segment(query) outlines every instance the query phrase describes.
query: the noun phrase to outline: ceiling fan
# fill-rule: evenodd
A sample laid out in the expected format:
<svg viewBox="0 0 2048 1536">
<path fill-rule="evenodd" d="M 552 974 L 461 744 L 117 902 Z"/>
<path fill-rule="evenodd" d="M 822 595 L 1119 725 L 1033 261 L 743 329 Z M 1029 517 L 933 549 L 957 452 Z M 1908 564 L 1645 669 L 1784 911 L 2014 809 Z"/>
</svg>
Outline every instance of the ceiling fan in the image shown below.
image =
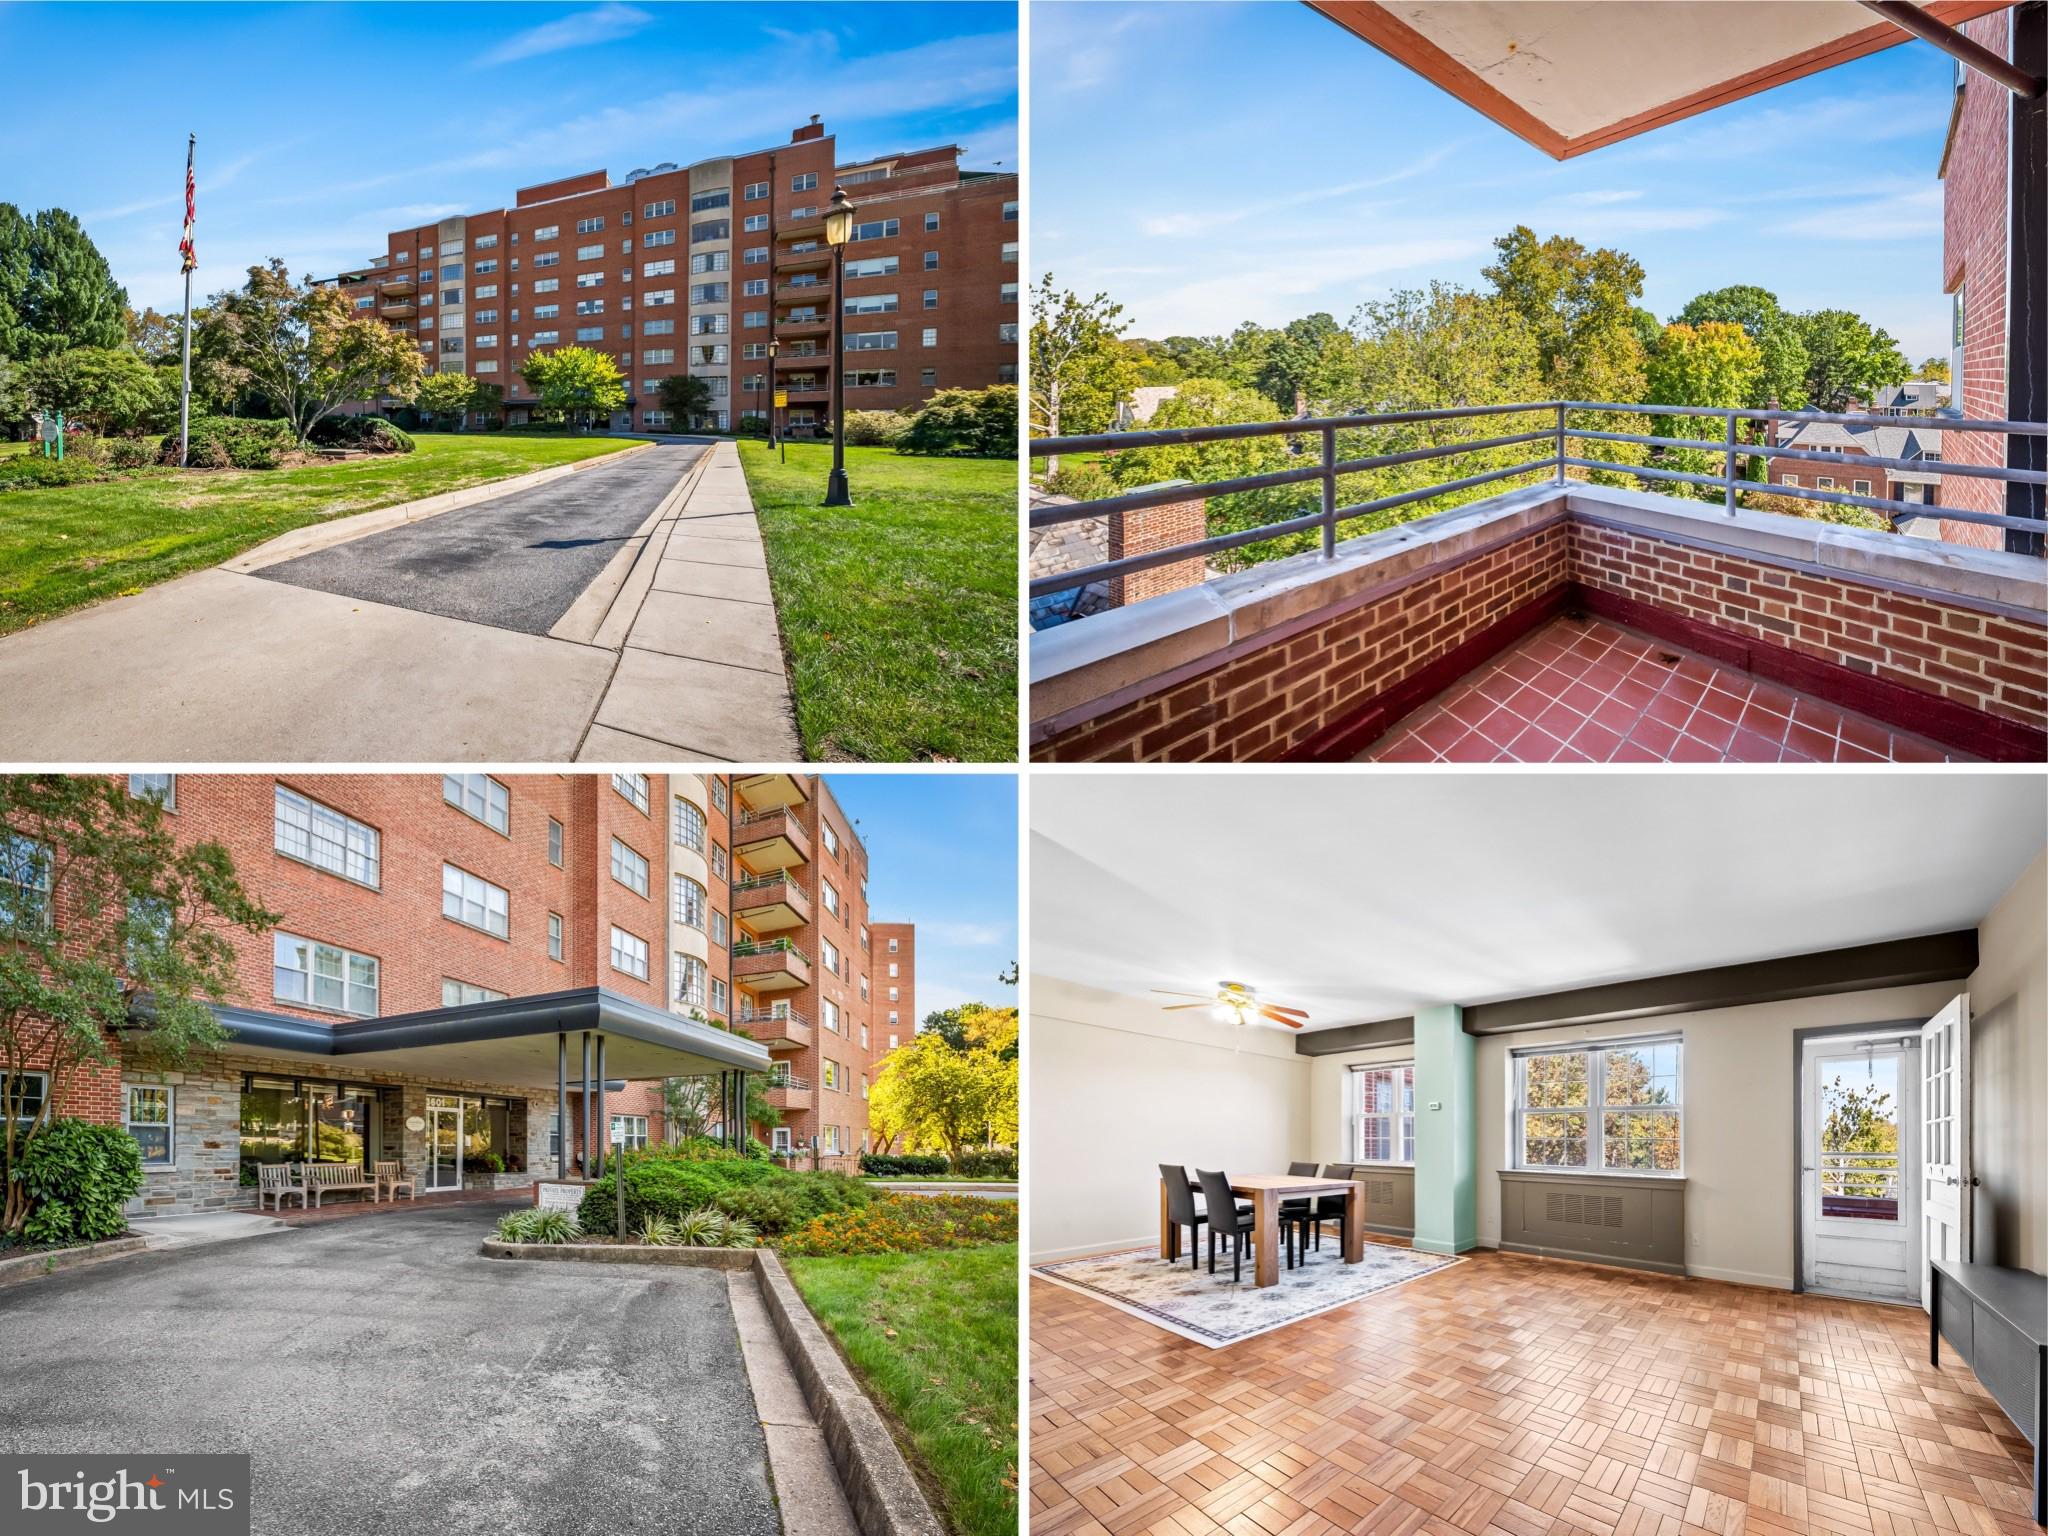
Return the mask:
<svg viewBox="0 0 2048 1536">
<path fill-rule="evenodd" d="M 1197 1001 L 1162 1006 L 1165 1012 L 1207 1007 L 1222 1022 L 1246 1025 L 1256 1017 L 1270 1023 L 1300 1030 L 1309 1015 L 1302 1009 L 1261 1002 L 1254 988 L 1240 982 L 1220 981 L 1214 993 L 1196 993 L 1157 988 L 1151 989 L 1159 994 L 1193 998 Z"/>
</svg>

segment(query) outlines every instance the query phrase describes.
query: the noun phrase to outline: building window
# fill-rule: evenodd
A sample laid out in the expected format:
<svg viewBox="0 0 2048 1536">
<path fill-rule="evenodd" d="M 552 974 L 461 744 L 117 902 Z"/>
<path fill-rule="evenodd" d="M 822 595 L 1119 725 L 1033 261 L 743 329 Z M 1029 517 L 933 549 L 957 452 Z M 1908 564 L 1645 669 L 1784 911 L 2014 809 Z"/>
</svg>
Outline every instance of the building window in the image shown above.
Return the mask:
<svg viewBox="0 0 2048 1536">
<path fill-rule="evenodd" d="M 718 240 L 727 240 L 730 236 L 730 219 L 715 219 L 693 223 L 690 227 L 690 240 L 692 244 Z"/>
<path fill-rule="evenodd" d="M 821 820 L 820 824 L 823 843 L 828 852 L 836 857 L 839 852 L 840 845 L 838 836 L 835 829 L 830 822 Z"/>
<path fill-rule="evenodd" d="M 926 348 L 936 347 L 938 343 L 938 330 L 934 326 L 922 329 L 921 345 Z"/>
<path fill-rule="evenodd" d="M 160 773 L 156 774 L 129 774 L 128 791 L 131 797 L 138 799 L 154 799 L 166 810 L 176 810 L 175 774 Z"/>
<path fill-rule="evenodd" d="M 837 975 L 839 971 L 840 954 L 834 943 L 828 939 L 822 939 L 821 944 L 822 956 L 826 969 Z"/>
<path fill-rule="evenodd" d="M 828 1125 L 821 1128 L 820 1137 L 820 1152 L 826 1155 L 838 1155 L 840 1151 L 840 1128 L 836 1125 Z"/>
<path fill-rule="evenodd" d="M 649 895 L 649 864 L 647 859 L 615 837 L 611 840 L 611 873 L 614 880 L 642 897 Z"/>
<path fill-rule="evenodd" d="M 1852 485 L 1852 493 L 1857 495 L 1870 496 L 1872 482 L 1865 480 L 1853 480 Z"/>
<path fill-rule="evenodd" d="M 1414 1162 L 1414 1068 L 1411 1062 L 1352 1069 L 1348 1075 L 1346 1113 L 1349 1132 L 1347 1139 L 1349 1157 L 1355 1162 L 1410 1164 Z"/>
<path fill-rule="evenodd" d="M 818 178 L 816 172 L 804 172 L 792 176 L 790 190 L 794 193 L 801 193 L 806 191 L 815 190 L 818 185 Z"/>
<path fill-rule="evenodd" d="M 443 800 L 500 833 L 509 834 L 509 792 L 504 784 L 484 774 L 443 774 Z"/>
<path fill-rule="evenodd" d="M 837 1089 L 840 1085 L 839 1065 L 827 1057 L 822 1062 L 822 1088 L 829 1090 Z"/>
<path fill-rule="evenodd" d="M 711 913 L 710 932 L 710 939 L 713 946 L 722 949 L 727 946 L 728 938 L 727 920 L 723 912 L 714 909 Z"/>
<path fill-rule="evenodd" d="M 548 916 L 548 952 L 550 960 L 561 961 L 564 957 L 564 922 L 561 914 L 550 912 Z"/>
<path fill-rule="evenodd" d="M 675 274 L 676 264 L 673 258 L 664 258 L 643 263 L 641 276 L 649 278 Z"/>
<path fill-rule="evenodd" d="M 674 802 L 674 843 L 702 854 L 705 846 L 705 820 L 703 812 L 689 800 L 677 796 Z"/>
<path fill-rule="evenodd" d="M 706 928 L 707 894 L 702 885 L 685 875 L 678 874 L 672 877 L 672 919 L 678 924 L 700 930 Z"/>
<path fill-rule="evenodd" d="M 630 802 L 643 814 L 648 814 L 650 805 L 648 777 L 644 774 L 615 773 L 611 777 L 612 786 L 617 793 Z"/>
<path fill-rule="evenodd" d="M 622 1150 L 643 1150 L 648 1144 L 648 1120 L 646 1116 L 612 1115 L 610 1119 L 610 1132 L 612 1145 Z"/>
<path fill-rule="evenodd" d="M 48 1074 L 33 1071 L 14 1074 L 0 1073 L 0 1114 L 12 1109 L 18 1132 L 24 1132 L 42 1112 L 48 1090 Z"/>
<path fill-rule="evenodd" d="M 711 851 L 711 871 L 714 877 L 721 879 L 727 878 L 727 855 L 724 847 L 714 842 Z"/>
<path fill-rule="evenodd" d="M 923 228 L 925 232 L 937 232 L 940 227 L 940 214 L 935 211 L 927 211 L 923 217 Z"/>
<path fill-rule="evenodd" d="M 575 230 L 579 234 L 587 234 L 601 232 L 605 226 L 605 219 L 601 216 L 595 216 L 579 220 Z"/>
<path fill-rule="evenodd" d="M 892 936 L 887 943 L 887 952 L 892 954 L 899 953 L 899 940 Z"/>
<path fill-rule="evenodd" d="M 826 910 L 836 916 L 839 911 L 839 897 L 836 888 L 828 881 L 821 881 L 821 889 L 822 897 Z"/>
<path fill-rule="evenodd" d="M 643 210 L 643 217 L 649 219 L 674 215 L 676 208 L 675 200 L 671 198 L 647 203 Z"/>
<path fill-rule="evenodd" d="M 442 984 L 442 1002 L 444 1007 L 457 1007 L 505 999 L 505 992 L 450 978 L 444 978 Z"/>
<path fill-rule="evenodd" d="M 900 220 L 893 218 L 855 224 L 850 236 L 850 243 L 883 238 L 896 238 L 900 232 Z"/>
<path fill-rule="evenodd" d="M 1018 220 L 1019 214 L 1019 203 L 1015 200 L 1005 201 L 1002 207 L 1002 220 L 1009 222 L 1014 222 Z"/>
<path fill-rule="evenodd" d="M 935 251 L 925 251 L 923 259 L 923 271 L 933 271 L 939 269 L 939 253 Z"/>
<path fill-rule="evenodd" d="M 443 863 L 443 916 L 498 937 L 509 937 L 509 896 L 507 891 L 451 864 Z"/>
<path fill-rule="evenodd" d="M 891 979 L 895 979 L 899 977 L 899 963 L 894 961 L 888 962 L 888 974 Z"/>
<path fill-rule="evenodd" d="M 1018 259 L 1019 246 L 1017 242 L 1005 242 L 1001 250 L 1001 259 L 1007 263 L 1015 263 Z"/>
<path fill-rule="evenodd" d="M 367 1017 L 379 1013 L 379 961 L 373 957 L 281 932 L 274 934 L 273 996 L 280 1001 Z"/>
<path fill-rule="evenodd" d="M 836 1003 L 829 999 L 821 999 L 820 1006 L 821 1011 L 820 1020 L 824 1027 L 833 1033 L 841 1032 L 840 1011 Z"/>
<path fill-rule="evenodd" d="M 927 388 L 936 388 L 938 383 L 938 370 L 931 368 L 926 368 L 920 370 L 921 386 Z"/>
<path fill-rule="evenodd" d="M 713 1012 L 722 1016 L 729 1013 L 727 983 L 715 978 L 710 981 L 710 1007 Z"/>
<path fill-rule="evenodd" d="M 1520 1169 L 1618 1170 L 1636 1173 L 1678 1173 L 1681 1169 L 1681 1042 L 1676 1036 L 1568 1050 L 1533 1050 L 1515 1054 L 1515 1164 Z"/>
<path fill-rule="evenodd" d="M 380 834 L 375 830 L 281 785 L 275 787 L 274 820 L 274 848 L 277 853 L 372 888 L 378 887 L 380 879 Z"/>
<path fill-rule="evenodd" d="M 939 290 L 929 289 L 923 291 L 922 306 L 925 310 L 936 310 L 939 306 Z"/>
<path fill-rule="evenodd" d="M 1019 338 L 1019 325 L 1014 322 L 999 323 L 998 330 L 998 339 L 1000 343 L 1015 345 Z"/>
<path fill-rule="evenodd" d="M 646 940 L 613 926 L 610 931 L 610 962 L 613 969 L 642 980 L 648 978 L 649 947 Z"/>
<path fill-rule="evenodd" d="M 130 1084 L 125 1089 L 124 1127 L 139 1145 L 143 1167 L 168 1167 L 174 1164 L 173 1131 L 174 1089 L 168 1086 Z"/>
<path fill-rule="evenodd" d="M 563 867 L 564 857 L 564 829 L 561 823 L 550 817 L 548 824 L 548 861 L 557 868 Z"/>
<path fill-rule="evenodd" d="M 769 197 L 771 192 L 770 183 L 764 181 L 746 184 L 743 190 L 743 199 L 750 201 L 763 199 Z"/>
<path fill-rule="evenodd" d="M 646 231 L 642 237 L 642 249 L 648 249 L 671 246 L 675 243 L 676 232 L 672 229 Z"/>
<path fill-rule="evenodd" d="M 695 958 L 684 954 L 673 954 L 672 959 L 672 977 L 673 1001 L 678 1004 L 700 1008 L 706 1005 L 708 972 L 703 963 Z"/>
</svg>

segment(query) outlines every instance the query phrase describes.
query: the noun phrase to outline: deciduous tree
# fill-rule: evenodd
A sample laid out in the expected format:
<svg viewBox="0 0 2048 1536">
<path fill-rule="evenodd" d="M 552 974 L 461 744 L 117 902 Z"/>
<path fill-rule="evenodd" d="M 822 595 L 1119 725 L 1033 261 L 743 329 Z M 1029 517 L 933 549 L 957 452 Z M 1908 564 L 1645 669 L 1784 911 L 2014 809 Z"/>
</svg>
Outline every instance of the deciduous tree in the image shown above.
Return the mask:
<svg viewBox="0 0 2048 1536">
<path fill-rule="evenodd" d="M 114 1035 L 125 1031 L 127 1053 L 143 1067 L 178 1068 L 227 1039 L 207 1002 L 227 996 L 235 983 L 233 932 L 262 933 L 279 920 L 244 891 L 225 847 L 207 840 L 181 844 L 172 837 L 159 802 L 129 796 L 124 781 L 113 777 L 43 774 L 0 776 L 0 1023 L 0 1233 L 18 1234 L 28 1214 L 26 1197 L 14 1174 L 18 1161 L 63 1105 L 82 1071 L 115 1066 Z M 39 1102 L 29 1072 L 44 1074 Z"/>
<path fill-rule="evenodd" d="M 1648 363 L 1648 401 L 1659 404 L 1741 408 L 1752 397 L 1763 370 L 1762 351 L 1741 325 L 1732 322 L 1704 321 L 1696 325 L 1676 324 L 1666 327 Z M 1657 415 L 1652 421 L 1655 435 L 1695 439 L 1720 437 L 1725 425 L 1720 419 Z M 1718 472 L 1721 456 L 1697 448 L 1661 449 L 1663 467 L 1698 475 Z M 1704 488 L 1665 481 L 1669 487 L 1703 497 L 1711 494 Z"/>
<path fill-rule="evenodd" d="M 658 382 L 656 394 L 662 408 L 676 421 L 687 427 L 694 427 L 712 408 L 712 397 L 709 383 L 704 379 L 690 374 L 671 374 Z"/>
<path fill-rule="evenodd" d="M 79 347 L 32 361 L 24 371 L 33 408 L 63 412 L 67 418 L 96 432 L 128 434 L 163 427 L 167 413 L 175 411 L 176 393 L 166 394 L 163 376 L 138 354 L 123 348 Z"/>
<path fill-rule="evenodd" d="M 459 427 L 465 424 L 465 418 L 476 393 L 476 385 L 470 377 L 460 372 L 449 371 L 423 376 L 418 384 L 413 401 L 416 408 L 434 417 L 453 417 Z"/>
<path fill-rule="evenodd" d="M 1811 408 L 1827 412 L 1845 412 L 1853 401 L 1868 404 L 1882 388 L 1903 381 L 1908 375 L 1907 361 L 1893 338 L 1882 329 L 1873 327 L 1852 311 L 1823 310 L 1800 315 L 1795 319 L 1806 354 L 1806 391 Z"/>
<path fill-rule="evenodd" d="M 216 294 L 206 308 L 203 351 L 221 379 L 235 388 L 260 390 L 290 422 L 302 446 L 315 426 L 346 402 L 385 396 L 410 399 L 421 376 L 421 357 L 411 337 L 372 317 L 357 314 L 338 287 L 293 281 L 281 259 L 250 268 L 244 287 Z"/>
<path fill-rule="evenodd" d="M 1528 321 L 1536 337 L 1542 375 L 1557 398 L 1632 403 L 1642 398 L 1644 351 L 1633 317 L 1643 282 L 1643 268 L 1633 257 L 1612 248 L 1587 249 L 1580 241 L 1560 234 L 1540 241 L 1527 226 L 1520 226 L 1494 242 L 1497 260 L 1482 270 L 1499 295 Z"/>
<path fill-rule="evenodd" d="M 1787 410 L 1803 409 L 1807 402 L 1807 354 L 1795 317 L 1785 313 L 1774 294 L 1759 286 L 1743 284 L 1724 287 L 1695 296 L 1677 316 L 1677 323 L 1694 326 L 1710 321 L 1738 324 L 1757 346 L 1761 367 L 1745 399 L 1732 403 L 1753 409 L 1764 409 L 1774 402 Z"/>
<path fill-rule="evenodd" d="M 1127 398 L 1139 375 L 1135 359 L 1118 338 L 1127 326 L 1121 307 L 1101 292 L 1089 299 L 1055 288 L 1051 274 L 1045 274 L 1033 294 L 1030 339 L 1030 430 L 1034 436 L 1076 435 L 1104 431 L 1112 425 L 1118 403 Z M 1058 473 L 1057 456 L 1044 460 L 1047 475 Z"/>
<path fill-rule="evenodd" d="M 904 1135 L 907 1144 L 942 1145 L 953 1158 L 970 1146 L 1015 1145 L 1018 1126 L 1018 1062 L 984 1046 L 958 1050 L 939 1032 L 921 1032 L 908 1044 L 888 1057 L 870 1093 L 870 1121 L 888 1128 L 889 1136 Z"/>
<path fill-rule="evenodd" d="M 536 398 L 537 407 L 551 416 L 567 416 L 580 427 L 587 427 L 594 417 L 607 417 L 625 403 L 626 391 L 623 376 L 611 355 L 584 347 L 564 347 L 548 353 L 532 353 L 520 371 Z"/>
</svg>

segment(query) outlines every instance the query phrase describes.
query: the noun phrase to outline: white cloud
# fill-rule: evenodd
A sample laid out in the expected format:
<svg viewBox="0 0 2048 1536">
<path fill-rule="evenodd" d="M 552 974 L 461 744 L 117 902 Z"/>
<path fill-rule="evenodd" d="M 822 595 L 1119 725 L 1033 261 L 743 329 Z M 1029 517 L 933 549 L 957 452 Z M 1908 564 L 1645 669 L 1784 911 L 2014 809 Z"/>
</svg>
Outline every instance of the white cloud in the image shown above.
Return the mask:
<svg viewBox="0 0 2048 1536">
<path fill-rule="evenodd" d="M 648 12 L 613 2 L 519 32 L 479 59 L 476 67 L 485 68 L 552 53 L 611 42 L 635 34 L 654 20 Z"/>
<path fill-rule="evenodd" d="M 1820 239 L 1861 241 L 1923 239 L 1942 227 L 1944 192 L 1939 182 L 1926 186 L 1853 200 L 1831 207 L 1813 210 L 1780 226 L 1785 234 Z"/>
</svg>

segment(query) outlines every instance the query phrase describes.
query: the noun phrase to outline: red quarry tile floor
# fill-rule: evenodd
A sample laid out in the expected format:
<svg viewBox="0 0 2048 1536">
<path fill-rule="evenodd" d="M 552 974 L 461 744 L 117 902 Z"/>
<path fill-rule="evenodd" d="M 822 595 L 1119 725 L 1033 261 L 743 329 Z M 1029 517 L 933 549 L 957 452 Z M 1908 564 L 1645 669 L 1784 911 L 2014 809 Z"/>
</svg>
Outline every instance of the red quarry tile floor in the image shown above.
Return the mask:
<svg viewBox="0 0 2048 1536">
<path fill-rule="evenodd" d="M 1965 759 L 1965 755 L 1607 622 L 1567 618 L 1552 620 L 1403 719 L 1364 754 L 1361 760 L 1396 762 L 1930 762 Z"/>
</svg>

